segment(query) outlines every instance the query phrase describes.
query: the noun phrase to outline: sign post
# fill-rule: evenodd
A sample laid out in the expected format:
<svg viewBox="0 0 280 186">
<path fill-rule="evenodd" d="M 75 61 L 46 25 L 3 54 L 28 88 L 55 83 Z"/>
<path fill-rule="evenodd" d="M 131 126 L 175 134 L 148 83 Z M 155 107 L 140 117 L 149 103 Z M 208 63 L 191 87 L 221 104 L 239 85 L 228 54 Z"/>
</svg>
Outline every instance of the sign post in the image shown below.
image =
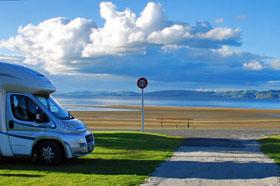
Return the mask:
<svg viewBox="0 0 280 186">
<path fill-rule="evenodd" d="M 141 132 L 144 132 L 144 88 L 146 88 L 148 84 L 148 82 L 146 78 L 142 77 L 138 79 L 137 84 L 138 87 L 141 88 L 141 112 L 142 121 Z"/>
</svg>

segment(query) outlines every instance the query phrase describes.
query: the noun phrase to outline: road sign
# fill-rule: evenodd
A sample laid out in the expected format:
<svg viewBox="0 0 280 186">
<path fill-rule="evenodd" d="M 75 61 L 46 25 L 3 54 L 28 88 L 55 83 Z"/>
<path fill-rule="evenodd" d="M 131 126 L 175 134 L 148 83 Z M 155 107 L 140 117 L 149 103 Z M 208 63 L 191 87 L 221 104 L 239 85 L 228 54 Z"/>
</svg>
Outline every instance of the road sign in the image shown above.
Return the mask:
<svg viewBox="0 0 280 186">
<path fill-rule="evenodd" d="M 137 86 L 142 89 L 146 88 L 148 84 L 148 82 L 146 78 L 142 77 L 140 78 L 139 78 L 137 82 Z"/>
<path fill-rule="evenodd" d="M 138 87 L 141 88 L 141 99 L 142 97 L 141 101 L 142 99 L 141 104 L 141 108 L 142 124 L 141 131 L 144 132 L 144 88 L 146 88 L 148 84 L 148 82 L 146 78 L 142 77 L 138 79 L 137 84 Z"/>
</svg>

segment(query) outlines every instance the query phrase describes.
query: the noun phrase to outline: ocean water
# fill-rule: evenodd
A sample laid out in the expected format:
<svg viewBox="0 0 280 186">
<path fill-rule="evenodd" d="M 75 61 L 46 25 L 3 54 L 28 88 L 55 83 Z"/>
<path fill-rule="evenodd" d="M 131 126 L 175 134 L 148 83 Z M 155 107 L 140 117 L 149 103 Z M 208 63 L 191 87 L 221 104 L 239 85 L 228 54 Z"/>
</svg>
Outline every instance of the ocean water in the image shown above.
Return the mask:
<svg viewBox="0 0 280 186">
<path fill-rule="evenodd" d="M 187 107 L 214 107 L 237 108 L 241 108 L 264 109 L 280 109 L 280 100 L 264 100 L 242 99 L 227 99 L 223 98 L 211 99 L 191 99 L 187 97 L 146 97 L 144 103 L 148 106 L 164 106 Z M 116 97 L 104 96 L 99 97 L 89 98 L 56 98 L 65 108 L 71 111 L 75 110 L 80 111 L 111 111 L 128 110 L 132 110 L 130 109 L 105 108 L 104 106 L 128 105 L 133 106 L 141 104 L 141 97 L 129 96 Z"/>
</svg>

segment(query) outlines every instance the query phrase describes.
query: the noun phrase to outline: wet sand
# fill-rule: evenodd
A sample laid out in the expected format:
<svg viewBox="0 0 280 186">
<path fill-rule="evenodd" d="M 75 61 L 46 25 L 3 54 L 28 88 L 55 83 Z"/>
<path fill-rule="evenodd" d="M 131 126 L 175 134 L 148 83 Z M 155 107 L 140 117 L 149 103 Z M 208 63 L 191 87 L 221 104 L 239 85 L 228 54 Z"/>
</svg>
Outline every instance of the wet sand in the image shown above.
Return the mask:
<svg viewBox="0 0 280 186">
<path fill-rule="evenodd" d="M 280 110 L 270 110 L 248 109 L 222 108 L 197 108 L 175 107 L 145 107 L 145 128 L 148 129 L 221 129 L 280 129 Z M 109 108 L 116 108 L 125 109 L 127 110 L 113 111 L 72 111 L 71 113 L 77 118 L 85 122 L 89 128 L 96 129 L 129 129 L 136 130 L 141 127 L 141 113 L 139 107 L 131 106 L 113 106 Z M 187 121 L 188 118 L 192 120 Z"/>
</svg>

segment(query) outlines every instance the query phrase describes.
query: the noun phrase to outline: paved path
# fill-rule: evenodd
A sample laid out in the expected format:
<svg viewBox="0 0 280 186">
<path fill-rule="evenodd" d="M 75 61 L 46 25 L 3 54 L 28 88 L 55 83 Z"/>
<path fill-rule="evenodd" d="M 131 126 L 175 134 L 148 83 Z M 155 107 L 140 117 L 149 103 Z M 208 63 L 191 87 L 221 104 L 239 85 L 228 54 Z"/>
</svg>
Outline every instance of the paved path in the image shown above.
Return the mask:
<svg viewBox="0 0 280 186">
<path fill-rule="evenodd" d="M 280 130 L 279 128 L 277 129 L 178 129 L 180 130 L 172 129 L 162 129 L 146 130 L 149 132 L 161 133 L 171 135 L 177 136 L 181 136 L 187 138 L 199 138 L 197 137 L 204 138 L 222 138 L 245 139 L 243 138 L 250 139 L 256 139 L 264 137 L 270 135 L 275 135 L 280 134 Z"/>
<path fill-rule="evenodd" d="M 257 186 L 273 186 L 271 185 L 280 186 L 280 175 L 279 168 L 272 160 L 268 158 L 260 152 L 260 146 L 257 141 L 250 139 L 235 139 L 201 138 L 191 138 L 186 140 L 185 144 L 175 152 L 174 156 L 169 160 L 165 162 L 160 166 L 149 180 L 144 184 L 145 186 L 156 185 L 176 186 L 187 185 L 192 185 L 231 186 L 248 185 Z"/>
</svg>

